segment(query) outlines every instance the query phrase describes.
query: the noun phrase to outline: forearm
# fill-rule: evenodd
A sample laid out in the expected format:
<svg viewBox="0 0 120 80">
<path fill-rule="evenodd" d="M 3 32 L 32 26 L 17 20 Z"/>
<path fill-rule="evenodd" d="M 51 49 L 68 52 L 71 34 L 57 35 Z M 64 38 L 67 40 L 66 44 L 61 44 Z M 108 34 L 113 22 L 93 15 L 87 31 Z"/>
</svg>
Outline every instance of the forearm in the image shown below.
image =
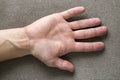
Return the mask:
<svg viewBox="0 0 120 80">
<path fill-rule="evenodd" d="M 19 57 L 26 56 L 24 55 L 29 55 L 29 51 L 30 47 L 29 45 L 30 43 L 29 39 L 26 34 L 24 28 L 14 28 L 16 29 L 12 29 L 0 30 L 0 61 L 3 61 Z"/>
</svg>

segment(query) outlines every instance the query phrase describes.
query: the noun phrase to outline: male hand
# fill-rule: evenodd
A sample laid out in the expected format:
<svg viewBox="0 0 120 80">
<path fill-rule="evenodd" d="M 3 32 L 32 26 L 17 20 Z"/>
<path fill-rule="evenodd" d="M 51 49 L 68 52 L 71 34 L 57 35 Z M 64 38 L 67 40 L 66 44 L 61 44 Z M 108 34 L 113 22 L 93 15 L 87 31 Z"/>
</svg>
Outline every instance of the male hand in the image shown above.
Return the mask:
<svg viewBox="0 0 120 80">
<path fill-rule="evenodd" d="M 67 54 L 71 52 L 83 52 L 98 51 L 103 49 L 104 47 L 104 43 L 102 42 L 76 42 L 75 39 L 86 39 L 101 36 L 107 33 L 107 27 L 103 26 L 102 26 L 95 28 L 83 29 L 86 28 L 100 25 L 101 24 L 101 20 L 98 18 L 93 18 L 81 20 L 71 22 L 67 22 L 66 19 L 78 14 L 82 14 L 85 10 L 84 7 L 76 7 L 62 12 L 53 14 L 42 18 L 31 24 L 25 27 L 26 32 L 31 42 L 30 47 L 31 45 L 31 54 L 43 62 L 47 65 L 51 67 L 56 67 L 62 70 L 66 70 L 72 72 L 74 71 L 74 67 L 72 63 L 66 60 L 61 59 L 60 57 Z"/>
</svg>

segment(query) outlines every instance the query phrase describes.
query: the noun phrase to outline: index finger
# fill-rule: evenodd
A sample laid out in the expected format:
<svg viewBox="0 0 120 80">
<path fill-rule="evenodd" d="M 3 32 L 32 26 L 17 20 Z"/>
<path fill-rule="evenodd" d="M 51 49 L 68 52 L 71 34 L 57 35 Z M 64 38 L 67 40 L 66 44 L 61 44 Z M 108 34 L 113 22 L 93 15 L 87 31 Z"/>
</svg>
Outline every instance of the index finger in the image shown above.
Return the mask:
<svg viewBox="0 0 120 80">
<path fill-rule="evenodd" d="M 63 16 L 64 19 L 67 19 L 73 16 L 78 14 L 82 14 L 85 10 L 85 8 L 83 7 L 76 7 L 69 9 L 65 11 L 59 13 Z"/>
</svg>

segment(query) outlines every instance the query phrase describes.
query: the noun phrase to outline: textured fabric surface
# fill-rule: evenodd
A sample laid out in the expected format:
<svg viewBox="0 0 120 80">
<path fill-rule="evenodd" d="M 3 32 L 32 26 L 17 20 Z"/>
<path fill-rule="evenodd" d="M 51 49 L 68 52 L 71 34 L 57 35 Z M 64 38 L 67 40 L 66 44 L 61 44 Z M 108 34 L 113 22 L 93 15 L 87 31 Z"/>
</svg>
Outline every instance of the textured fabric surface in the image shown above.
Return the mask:
<svg viewBox="0 0 120 80">
<path fill-rule="evenodd" d="M 82 6 L 86 7 L 86 11 L 83 15 L 79 15 L 68 20 L 69 21 L 71 21 L 79 19 L 83 19 L 93 17 L 100 17 L 102 20 L 104 25 L 108 26 L 109 30 L 109 32 L 107 36 L 101 38 L 93 39 L 98 41 L 102 40 L 105 42 L 106 46 L 105 50 L 99 52 L 83 53 L 72 53 L 64 57 L 66 59 L 70 60 L 75 66 L 76 70 L 74 73 L 70 73 L 65 71 L 57 70 L 59 69 L 50 68 L 45 65 L 38 60 L 31 56 L 27 56 L 22 58 L 12 60 L 0 63 L 0 80 L 120 80 L 120 29 L 120 15 L 119 17 L 120 9 L 120 0 L 0 0 L 0 29 L 12 28 L 25 26 L 42 17 L 53 13 L 58 12 L 77 6 Z"/>
</svg>

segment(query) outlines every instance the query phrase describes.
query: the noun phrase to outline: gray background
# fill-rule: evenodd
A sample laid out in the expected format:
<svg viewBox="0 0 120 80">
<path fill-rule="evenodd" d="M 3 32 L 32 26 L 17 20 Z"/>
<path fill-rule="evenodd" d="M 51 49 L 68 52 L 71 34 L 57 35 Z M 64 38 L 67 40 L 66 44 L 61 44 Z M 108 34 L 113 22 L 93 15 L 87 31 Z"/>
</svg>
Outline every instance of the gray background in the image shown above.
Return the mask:
<svg viewBox="0 0 120 80">
<path fill-rule="evenodd" d="M 52 13 L 61 11 L 77 6 L 82 6 L 86 7 L 86 11 L 83 15 L 71 18 L 69 21 L 93 17 L 100 17 L 102 20 L 104 25 L 108 26 L 109 30 L 109 32 L 107 36 L 102 38 L 96 39 L 94 40 L 102 40 L 104 41 L 106 45 L 106 49 L 105 50 L 100 52 L 82 53 L 72 53 L 64 57 L 66 59 L 70 60 L 75 66 L 76 70 L 74 73 L 70 73 L 65 71 L 61 71 L 57 69 L 47 67 L 47 66 L 42 63 L 38 60 L 31 56 L 28 56 L 0 63 L 0 80 L 120 80 L 120 29 L 120 4 L 120 0 L 0 0 L 0 29 L 12 28 L 21 27 L 25 26 L 42 17 L 48 15 Z"/>
</svg>

